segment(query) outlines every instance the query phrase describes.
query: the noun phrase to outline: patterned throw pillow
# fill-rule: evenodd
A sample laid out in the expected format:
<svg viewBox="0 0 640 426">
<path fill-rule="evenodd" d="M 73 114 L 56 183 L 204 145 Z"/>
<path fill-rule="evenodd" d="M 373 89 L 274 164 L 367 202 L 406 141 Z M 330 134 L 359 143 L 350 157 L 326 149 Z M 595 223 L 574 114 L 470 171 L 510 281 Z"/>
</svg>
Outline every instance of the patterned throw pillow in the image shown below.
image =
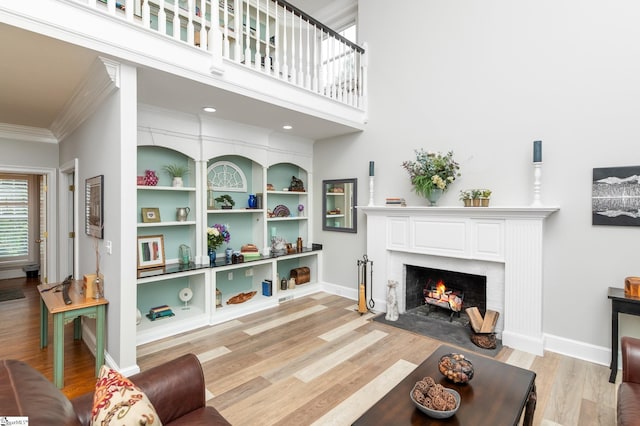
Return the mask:
<svg viewBox="0 0 640 426">
<path fill-rule="evenodd" d="M 145 425 L 162 426 L 155 409 L 146 395 L 128 379 L 115 370 L 103 365 L 98 378 L 94 395 L 91 422 L 91 426 L 98 425 L 105 426 L 109 425 L 126 426 L 134 426 Z"/>
</svg>

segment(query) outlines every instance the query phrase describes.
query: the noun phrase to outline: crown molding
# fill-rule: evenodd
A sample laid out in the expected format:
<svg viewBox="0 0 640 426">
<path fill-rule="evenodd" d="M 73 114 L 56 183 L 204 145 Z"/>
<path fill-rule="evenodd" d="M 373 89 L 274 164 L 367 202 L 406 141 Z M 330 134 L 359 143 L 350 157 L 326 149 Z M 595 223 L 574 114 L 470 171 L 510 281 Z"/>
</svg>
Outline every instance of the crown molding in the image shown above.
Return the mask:
<svg viewBox="0 0 640 426">
<path fill-rule="evenodd" d="M 57 144 L 58 140 L 52 132 L 48 129 L 19 125 L 4 123 L 0 123 L 0 139 L 15 140 L 45 143 L 52 143 Z"/>
<path fill-rule="evenodd" d="M 86 119 L 92 115 L 100 104 L 110 95 L 120 87 L 120 64 L 116 62 L 103 57 L 98 57 L 90 69 L 86 77 L 78 86 L 70 98 L 65 104 L 60 113 L 51 126 L 51 131 L 59 141 L 63 140 L 83 123 Z"/>
</svg>

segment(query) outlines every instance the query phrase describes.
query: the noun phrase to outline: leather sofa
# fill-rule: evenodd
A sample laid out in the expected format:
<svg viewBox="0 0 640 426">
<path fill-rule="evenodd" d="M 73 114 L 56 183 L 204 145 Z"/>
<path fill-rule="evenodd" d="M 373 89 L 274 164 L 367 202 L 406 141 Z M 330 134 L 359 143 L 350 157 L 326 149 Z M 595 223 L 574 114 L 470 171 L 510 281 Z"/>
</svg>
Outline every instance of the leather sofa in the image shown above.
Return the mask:
<svg viewBox="0 0 640 426">
<path fill-rule="evenodd" d="M 0 415 L 9 416 L 28 417 L 30 426 L 51 425 L 89 425 L 93 400 L 92 392 L 70 400 L 45 377 L 39 372 L 22 361 L 14 360 L 0 360 Z M 129 377 L 147 396 L 154 406 L 163 425 L 230 425 L 213 407 L 206 406 L 204 376 L 200 362 L 194 354 L 187 354 L 163 364 Z"/>
<path fill-rule="evenodd" d="M 640 425 L 640 339 L 633 338 L 626 336 L 621 338 L 622 362 L 622 383 L 619 385 L 617 399 L 617 424 L 620 426 Z"/>
</svg>

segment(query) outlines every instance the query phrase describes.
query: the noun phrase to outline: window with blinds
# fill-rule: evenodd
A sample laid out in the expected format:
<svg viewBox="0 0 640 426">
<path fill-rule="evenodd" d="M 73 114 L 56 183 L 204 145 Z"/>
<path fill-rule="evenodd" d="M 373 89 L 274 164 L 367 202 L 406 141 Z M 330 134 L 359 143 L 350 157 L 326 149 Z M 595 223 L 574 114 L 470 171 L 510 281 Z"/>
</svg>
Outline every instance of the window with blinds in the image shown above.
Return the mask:
<svg viewBox="0 0 640 426">
<path fill-rule="evenodd" d="M 32 181 L 28 175 L 16 175 L 18 174 L 4 175 L 0 174 L 0 261 L 4 262 L 29 259 L 29 183 Z"/>
</svg>

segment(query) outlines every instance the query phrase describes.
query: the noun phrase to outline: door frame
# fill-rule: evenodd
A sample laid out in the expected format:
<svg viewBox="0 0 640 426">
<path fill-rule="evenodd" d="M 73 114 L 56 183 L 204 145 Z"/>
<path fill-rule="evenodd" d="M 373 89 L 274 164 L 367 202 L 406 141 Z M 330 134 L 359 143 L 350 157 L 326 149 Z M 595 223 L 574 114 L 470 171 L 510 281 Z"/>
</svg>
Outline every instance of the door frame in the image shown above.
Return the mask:
<svg viewBox="0 0 640 426">
<path fill-rule="evenodd" d="M 78 167 L 79 161 L 77 157 L 60 166 L 59 172 L 60 190 L 60 205 L 59 209 L 60 217 L 60 237 L 58 247 L 60 271 L 65 271 L 71 259 L 73 267 L 72 275 L 75 279 L 79 279 L 79 223 L 78 219 L 79 211 L 79 191 L 78 178 L 79 174 Z M 73 245 L 73 259 L 68 258 L 68 239 L 69 232 L 74 232 Z M 74 192 L 70 192 L 67 187 L 70 181 L 70 175 L 74 176 L 73 177 Z M 72 224 L 70 226 L 69 215 L 73 218 Z M 71 206 L 73 206 L 74 211 L 69 211 Z"/>
<path fill-rule="evenodd" d="M 46 267 L 49 282 L 55 282 L 59 281 L 58 272 L 58 266 L 56 252 L 55 248 L 57 239 L 57 181 L 57 169 L 53 168 L 43 167 L 15 166 L 0 164 L 0 172 L 39 175 L 46 175 L 48 184 L 48 199 L 46 215 L 46 226 L 48 234 L 47 241 L 46 256 L 47 262 Z"/>
</svg>

